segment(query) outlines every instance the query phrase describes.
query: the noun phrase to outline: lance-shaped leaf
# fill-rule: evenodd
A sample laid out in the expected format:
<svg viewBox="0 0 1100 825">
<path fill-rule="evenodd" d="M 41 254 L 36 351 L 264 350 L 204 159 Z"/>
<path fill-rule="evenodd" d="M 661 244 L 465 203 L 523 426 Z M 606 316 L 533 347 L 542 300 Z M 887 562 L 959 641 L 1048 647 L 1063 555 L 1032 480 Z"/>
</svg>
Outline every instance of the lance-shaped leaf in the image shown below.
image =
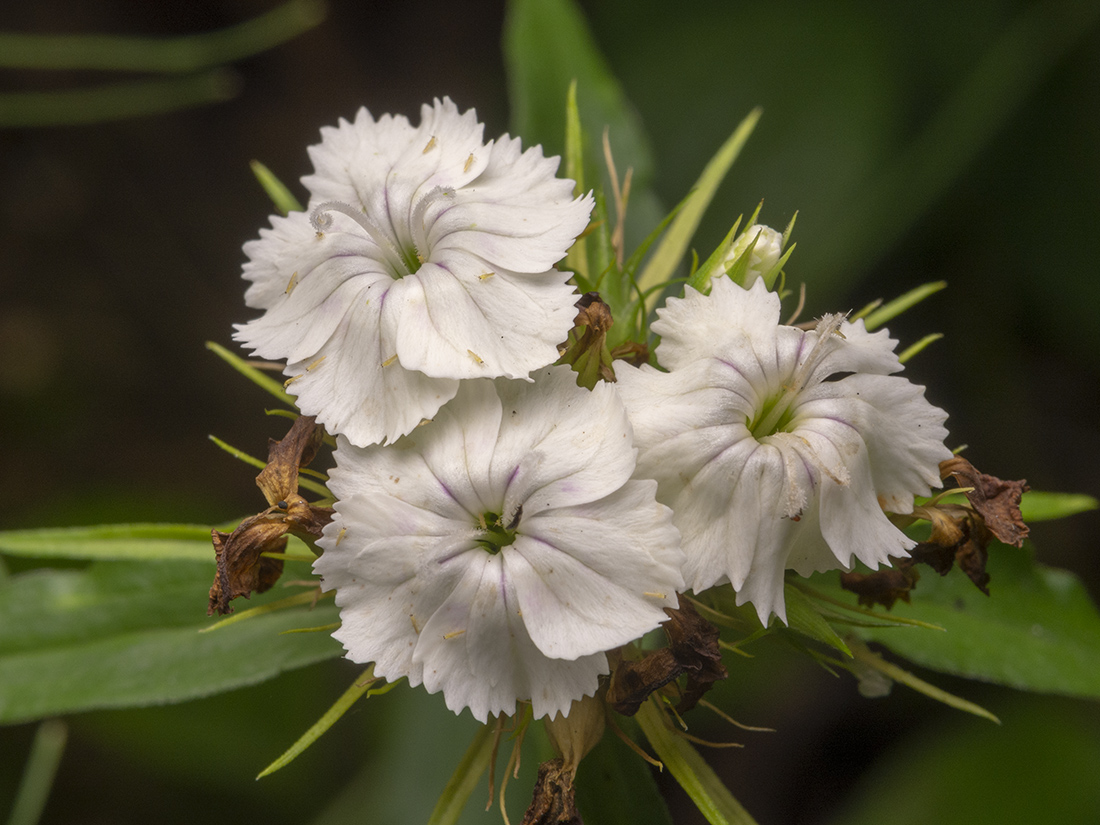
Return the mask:
<svg viewBox="0 0 1100 825">
<path fill-rule="evenodd" d="M 310 612 L 306 607 L 272 613 L 207 634 L 197 632 L 208 624 L 202 610 L 209 573 L 202 566 L 183 562 L 146 563 L 98 562 L 83 570 L 37 570 L 14 576 L 0 586 L 0 723 L 19 722 L 83 710 L 141 706 L 188 700 L 260 682 L 287 670 L 342 655 L 342 647 L 325 633 L 297 633 L 282 635 L 283 631 L 337 621 L 337 609 L 329 604 Z"/>
<path fill-rule="evenodd" d="M 946 633 L 906 628 L 854 627 L 852 633 L 862 639 L 881 643 L 913 662 L 933 670 L 1005 685 L 1019 689 L 1100 699 L 1100 614 L 1075 574 L 1036 563 L 1030 549 L 995 544 L 989 553 L 988 569 L 991 574 L 990 597 L 978 592 L 964 575 L 955 570 L 945 576 L 925 575 L 907 603 L 898 603 L 893 611 L 898 617 L 922 620 L 945 628 Z M 834 574 L 817 574 L 810 583 L 833 598 L 854 602 L 855 597 L 840 590 Z"/>
</svg>

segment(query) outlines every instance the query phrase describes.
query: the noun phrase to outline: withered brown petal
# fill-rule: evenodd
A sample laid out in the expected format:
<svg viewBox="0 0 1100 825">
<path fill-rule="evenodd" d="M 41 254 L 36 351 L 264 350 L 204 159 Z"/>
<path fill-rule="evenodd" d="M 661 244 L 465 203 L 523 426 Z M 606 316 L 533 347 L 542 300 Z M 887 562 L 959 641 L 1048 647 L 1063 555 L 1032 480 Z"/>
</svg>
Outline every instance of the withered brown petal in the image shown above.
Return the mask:
<svg viewBox="0 0 1100 825">
<path fill-rule="evenodd" d="M 575 804 L 574 774 L 564 766 L 562 758 L 540 763 L 532 801 L 522 821 L 523 825 L 583 825 Z"/>
<path fill-rule="evenodd" d="M 680 596 L 678 609 L 664 608 L 669 620 L 663 624 L 670 641 L 670 647 L 676 660 L 689 678 L 676 711 L 683 713 L 694 707 L 702 696 L 712 687 L 714 682 L 727 678 L 728 673 L 723 664 L 719 644 L 719 629 L 699 615 L 691 603 Z"/>
<path fill-rule="evenodd" d="M 888 611 L 899 599 L 908 603 L 910 599 L 910 592 L 919 579 L 919 573 L 910 566 L 903 566 L 899 564 L 898 568 L 888 568 L 867 574 L 857 572 L 841 573 L 840 579 L 842 588 L 858 594 L 858 604 L 870 607 L 881 603 Z"/>
<path fill-rule="evenodd" d="M 212 536 L 216 556 L 217 570 L 209 595 L 208 615 L 232 613 L 229 601 L 240 596 L 249 597 L 252 592 L 264 592 L 276 582 L 283 569 L 283 560 L 261 557 L 262 552 L 284 552 L 287 544 L 286 534 L 288 527 L 282 518 L 273 518 L 265 512 L 245 519 L 230 535 L 213 529 Z"/>
<path fill-rule="evenodd" d="M 986 565 L 988 557 L 987 545 L 990 539 L 990 535 L 981 524 L 975 523 L 971 526 L 971 533 L 967 540 L 959 545 L 955 553 L 955 560 L 960 568 L 985 595 L 990 596 L 988 587 L 991 577 L 986 571 Z"/>
<path fill-rule="evenodd" d="M 922 563 L 927 565 L 942 576 L 946 575 L 954 565 L 955 553 L 958 544 L 945 545 L 934 542 L 918 543 L 910 552 L 910 560 L 914 563 Z"/>
<path fill-rule="evenodd" d="M 332 521 L 334 512 L 333 508 L 310 505 L 299 493 L 291 493 L 282 500 L 287 504 L 285 520 L 289 531 L 300 538 L 307 538 L 315 540 L 321 537 L 324 527 Z"/>
<path fill-rule="evenodd" d="M 298 491 L 298 468 L 308 465 L 316 455 L 323 437 L 323 430 L 316 426 L 314 416 L 298 416 L 285 437 L 281 441 L 269 440 L 268 463 L 256 478 L 256 482 L 270 505 L 286 500 L 289 495 Z"/>
<path fill-rule="evenodd" d="M 649 362 L 650 351 L 647 344 L 629 341 L 615 347 L 611 352 L 612 360 L 623 360 L 634 366 L 639 367 Z"/>
<path fill-rule="evenodd" d="M 687 674 L 687 682 L 676 710 L 681 713 L 691 709 L 716 681 L 727 678 L 728 672 L 722 663 L 718 628 L 699 616 L 692 605 L 681 596 L 678 609 L 665 608 L 665 612 L 670 618 L 661 624 L 669 638 L 669 647 L 653 651 L 638 661 L 622 661 L 614 668 L 607 694 L 608 703 L 618 713 L 629 716 L 634 715 L 649 695 L 683 674 Z"/>
<path fill-rule="evenodd" d="M 623 660 L 615 668 L 612 674 L 607 694 L 607 702 L 617 713 L 627 716 L 633 716 L 650 694 L 677 678 L 684 670 L 676 660 L 670 648 L 662 648 L 651 652 L 640 660 L 634 661 Z"/>
<path fill-rule="evenodd" d="M 1019 507 L 1022 496 L 1029 488 L 1025 480 L 1007 481 L 980 472 L 966 459 L 956 456 L 940 464 L 941 478 L 951 474 L 961 486 L 974 488 L 965 495 L 974 508 L 981 516 L 990 532 L 1001 542 L 1020 547 L 1029 532 L 1029 528 L 1023 521 Z"/>
</svg>

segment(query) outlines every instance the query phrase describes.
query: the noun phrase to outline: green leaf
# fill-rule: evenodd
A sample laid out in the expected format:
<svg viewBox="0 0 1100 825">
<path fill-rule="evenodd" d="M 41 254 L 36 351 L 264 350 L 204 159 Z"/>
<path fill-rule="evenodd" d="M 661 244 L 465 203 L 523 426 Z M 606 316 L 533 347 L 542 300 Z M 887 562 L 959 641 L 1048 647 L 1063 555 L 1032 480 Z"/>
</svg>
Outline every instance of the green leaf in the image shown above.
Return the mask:
<svg viewBox="0 0 1100 825">
<path fill-rule="evenodd" d="M 904 685 L 948 706 L 993 722 L 1000 725 L 1000 721 L 994 714 L 982 707 L 942 689 L 887 661 L 860 642 L 853 641 L 852 654 L 858 664 L 881 674 L 890 680 Z M 855 673 L 859 674 L 859 667 L 848 667 Z"/>
<path fill-rule="evenodd" d="M 284 631 L 336 621 L 339 611 L 333 606 L 284 610 L 206 634 L 197 632 L 211 621 L 204 616 L 212 570 L 188 562 L 138 563 L 97 561 L 84 570 L 38 570 L 14 576 L 0 586 L 0 723 L 22 721 L 95 708 L 127 707 L 183 701 L 266 680 L 283 671 L 341 655 L 342 647 L 327 635 L 312 633 L 280 635 Z M 252 601 L 282 596 L 285 590 L 277 588 Z"/>
<path fill-rule="evenodd" d="M 1096 823 L 1100 805 L 1100 737 L 1096 736 L 1097 709 L 1088 705 L 1031 696 L 1000 695 L 998 713 L 1004 723 L 1001 728 L 965 718 L 952 717 L 917 725 L 886 752 L 879 752 L 840 809 L 826 821 L 832 825 L 988 825 L 992 823 Z"/>
<path fill-rule="evenodd" d="M 296 409 L 294 399 L 285 392 L 283 384 L 258 369 L 227 349 L 213 342 L 207 341 L 206 347 L 237 371 L 280 401 L 290 407 Z"/>
<path fill-rule="evenodd" d="M 494 747 L 494 726 L 481 725 L 440 796 L 427 825 L 453 825 L 461 814 L 469 797 L 479 782 L 489 765 Z"/>
<path fill-rule="evenodd" d="M 0 66 L 11 68 L 104 70 L 143 72 L 186 73 L 238 60 L 268 50 L 320 24 L 325 19 L 326 9 L 323 0 L 289 0 L 276 8 L 236 25 L 215 31 L 172 38 L 90 34 L 77 35 L 0 33 Z"/>
<path fill-rule="evenodd" d="M 848 647 L 811 601 L 801 592 L 789 583 L 784 583 L 784 592 L 788 624 L 791 629 L 834 648 L 850 658 L 852 654 Z"/>
<path fill-rule="evenodd" d="M 865 316 L 864 320 L 866 329 L 870 331 L 886 323 L 928 297 L 947 287 L 945 280 L 924 284 L 902 295 L 887 304 L 876 309 Z"/>
<path fill-rule="evenodd" d="M 1026 523 L 1057 519 L 1096 509 L 1100 504 L 1095 497 L 1083 494 L 1057 493 L 1034 491 L 1028 491 L 1023 495 L 1021 503 L 1021 513 Z"/>
<path fill-rule="evenodd" d="M 995 543 L 991 548 L 987 568 L 991 576 L 989 598 L 976 589 L 957 569 L 942 578 L 921 567 L 921 579 L 911 595 L 912 604 L 898 603 L 893 610 L 898 616 L 917 619 L 945 627 L 946 633 L 906 628 L 853 628 L 854 635 L 867 641 L 878 642 L 911 661 L 929 669 L 1032 691 L 1100 699 L 1100 615 L 1078 578 L 1069 572 L 1035 563 L 1029 546 L 1019 549 Z M 836 574 L 817 574 L 811 581 L 814 587 L 833 597 L 855 603 L 855 596 L 840 589 Z"/>
<path fill-rule="evenodd" d="M 284 216 L 293 211 L 303 211 L 303 207 L 285 184 L 280 180 L 263 164 L 257 160 L 252 160 L 249 164 L 254 175 L 272 201 L 277 210 Z"/>
<path fill-rule="evenodd" d="M 755 825 L 755 821 L 733 796 L 694 747 L 684 739 L 676 735 L 668 726 L 665 718 L 655 703 L 655 698 L 643 703 L 635 718 L 657 755 L 707 820 L 714 825 Z"/>
<path fill-rule="evenodd" d="M 340 719 L 355 702 L 365 694 L 369 696 L 387 692 L 395 687 L 399 682 L 389 683 L 380 688 L 370 689 L 381 677 L 373 677 L 373 664 L 353 680 L 352 684 L 322 716 L 319 720 L 315 723 L 278 758 L 257 775 L 258 780 L 288 765 L 325 733 L 334 723 Z"/>
<path fill-rule="evenodd" d="M 22 557 L 115 560 L 184 560 L 213 562 L 214 556 L 211 541 L 211 527 L 195 525 L 133 523 L 84 527 L 36 529 L 0 532 L 0 553 Z"/>
<path fill-rule="evenodd" d="M 626 230 L 627 247 L 632 249 L 650 228 L 659 222 L 665 210 L 652 191 L 653 155 L 639 118 L 610 69 L 574 0 L 510 0 L 504 29 L 503 44 L 512 116 L 512 133 L 523 137 L 525 145 L 541 144 L 546 155 L 562 155 L 566 131 L 564 115 L 569 86 L 577 81 L 577 107 L 583 132 L 583 156 L 589 159 L 603 158 L 601 138 L 605 127 L 620 176 L 629 168 L 634 169 Z M 590 267 L 589 278 L 596 279 L 600 270 Z"/>
<path fill-rule="evenodd" d="M 584 821 L 606 825 L 634 825 L 641 822 L 650 825 L 672 825 L 673 821 L 649 766 L 618 737 L 609 731 L 581 762 L 576 781 L 576 801 Z"/>
<path fill-rule="evenodd" d="M 680 264 L 691 240 L 716 191 L 754 129 L 762 113 L 761 108 L 755 108 L 743 120 L 714 156 L 707 164 L 692 190 L 692 194 L 656 250 L 638 279 L 639 288 L 644 292 L 653 286 L 667 282 Z M 656 303 L 659 293 L 653 293 L 649 302 L 650 309 Z"/>
<path fill-rule="evenodd" d="M 931 344 L 944 337 L 942 333 L 933 333 L 925 336 L 899 354 L 899 362 L 904 364 Z"/>
<path fill-rule="evenodd" d="M 16 797 L 8 821 L 8 825 L 34 825 L 38 823 L 50 793 L 68 736 L 68 726 L 60 719 L 49 719 L 39 725 Z"/>
<path fill-rule="evenodd" d="M 526 144 L 541 143 L 547 155 L 563 153 L 565 134 L 563 112 L 570 85 L 576 80 L 580 122 L 590 131 L 584 156 L 603 157 L 591 142 L 593 134 L 600 135 L 608 127 L 616 164 L 623 172 L 628 166 L 634 169 L 635 185 L 647 185 L 652 173 L 652 153 L 640 121 L 594 40 L 582 14 L 573 0 L 510 0 L 505 24 L 503 45 L 509 85 L 513 133 L 522 136 Z"/>
</svg>

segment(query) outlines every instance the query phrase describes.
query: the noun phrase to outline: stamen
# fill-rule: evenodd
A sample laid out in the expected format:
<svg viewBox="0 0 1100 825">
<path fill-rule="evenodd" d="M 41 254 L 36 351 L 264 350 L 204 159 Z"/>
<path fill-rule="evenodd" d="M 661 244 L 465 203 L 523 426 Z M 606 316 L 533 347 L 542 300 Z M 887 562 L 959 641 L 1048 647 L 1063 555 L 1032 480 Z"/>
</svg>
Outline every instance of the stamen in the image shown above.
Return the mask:
<svg viewBox="0 0 1100 825">
<path fill-rule="evenodd" d="M 284 294 L 290 294 L 297 284 L 298 280 L 298 271 L 294 271 L 291 276 L 289 280 L 288 284 L 285 290 Z"/>
<path fill-rule="evenodd" d="M 845 314 L 831 314 L 823 316 L 816 326 L 817 339 L 809 354 L 796 369 L 791 379 L 784 387 L 783 393 L 777 400 L 764 419 L 752 428 L 752 435 L 756 438 L 773 434 L 795 399 L 809 383 L 816 369 L 828 354 L 833 351 L 835 344 L 832 338 L 834 333 L 843 336 L 838 330 L 846 318 Z"/>
<path fill-rule="evenodd" d="M 467 352 L 474 360 L 478 365 L 484 365 L 484 360 L 479 356 L 471 350 L 468 349 Z"/>
<path fill-rule="evenodd" d="M 444 640 L 449 640 L 457 637 L 462 635 L 466 632 L 466 628 L 461 630 L 453 631 L 443 636 Z"/>
<path fill-rule="evenodd" d="M 304 376 L 304 373 L 295 375 L 287 379 L 283 384 L 284 389 L 289 387 L 292 384 Z"/>
<path fill-rule="evenodd" d="M 422 153 L 427 154 L 431 150 L 437 145 L 437 141 L 436 136 L 432 135 L 428 143 L 425 147 Z"/>
<path fill-rule="evenodd" d="M 492 277 L 497 273 L 494 272 L 488 272 L 478 276 L 480 281 L 484 281 Z"/>
<path fill-rule="evenodd" d="M 410 614 L 409 618 L 412 626 L 416 634 L 418 635 L 421 633 L 421 629 L 418 624 L 414 615 Z"/>
<path fill-rule="evenodd" d="M 431 251 L 425 224 L 425 217 L 428 207 L 440 197 L 454 197 L 455 189 L 448 187 L 435 187 L 419 199 L 412 210 L 410 225 L 413 242 L 418 260 L 422 263 L 430 256 Z"/>
<path fill-rule="evenodd" d="M 317 359 L 307 366 L 306 371 L 309 372 L 322 363 L 327 357 L 327 355 L 324 355 Z"/>
<path fill-rule="evenodd" d="M 333 226 L 334 222 L 330 212 L 338 212 L 354 220 L 380 250 L 397 278 L 411 272 L 398 249 L 384 231 L 362 211 L 342 202 L 336 201 L 328 201 L 320 204 L 311 212 L 310 221 L 319 234 L 322 234 Z"/>
<path fill-rule="evenodd" d="M 464 173 L 468 172 L 470 168 L 473 164 L 475 160 L 475 156 L 472 152 L 468 157 L 464 165 L 463 170 Z"/>
<path fill-rule="evenodd" d="M 334 546 L 338 546 L 347 534 L 347 527 L 342 527 L 339 532 L 336 540 Z"/>
<path fill-rule="evenodd" d="M 397 361 L 398 355 L 395 353 L 394 355 L 384 361 L 381 365 L 383 368 L 391 365 Z"/>
<path fill-rule="evenodd" d="M 666 594 L 657 592 L 644 591 L 642 595 L 659 599 L 663 599 L 667 598 Z"/>
</svg>

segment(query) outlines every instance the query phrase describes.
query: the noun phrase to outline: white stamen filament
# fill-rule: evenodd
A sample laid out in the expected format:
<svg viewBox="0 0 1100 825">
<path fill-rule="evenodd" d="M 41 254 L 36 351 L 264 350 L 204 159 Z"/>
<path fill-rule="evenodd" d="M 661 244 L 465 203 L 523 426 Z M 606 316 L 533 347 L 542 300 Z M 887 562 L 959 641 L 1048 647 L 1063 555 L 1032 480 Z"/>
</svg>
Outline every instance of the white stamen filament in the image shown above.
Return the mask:
<svg viewBox="0 0 1100 825">
<path fill-rule="evenodd" d="M 410 227 L 414 246 L 419 260 L 423 263 L 430 256 L 431 250 L 429 245 L 427 228 L 425 224 L 425 215 L 429 206 L 438 199 L 442 197 L 451 197 L 455 196 L 455 189 L 448 187 L 435 187 L 419 199 L 414 206 L 411 216 Z"/>
<path fill-rule="evenodd" d="M 392 268 L 394 276 L 399 277 L 410 272 L 398 249 L 384 231 L 363 212 L 339 201 L 328 201 L 320 204 L 311 212 L 310 220 L 315 229 L 321 234 L 332 227 L 333 220 L 329 212 L 338 212 L 347 216 L 356 222 L 381 251 Z"/>
</svg>

